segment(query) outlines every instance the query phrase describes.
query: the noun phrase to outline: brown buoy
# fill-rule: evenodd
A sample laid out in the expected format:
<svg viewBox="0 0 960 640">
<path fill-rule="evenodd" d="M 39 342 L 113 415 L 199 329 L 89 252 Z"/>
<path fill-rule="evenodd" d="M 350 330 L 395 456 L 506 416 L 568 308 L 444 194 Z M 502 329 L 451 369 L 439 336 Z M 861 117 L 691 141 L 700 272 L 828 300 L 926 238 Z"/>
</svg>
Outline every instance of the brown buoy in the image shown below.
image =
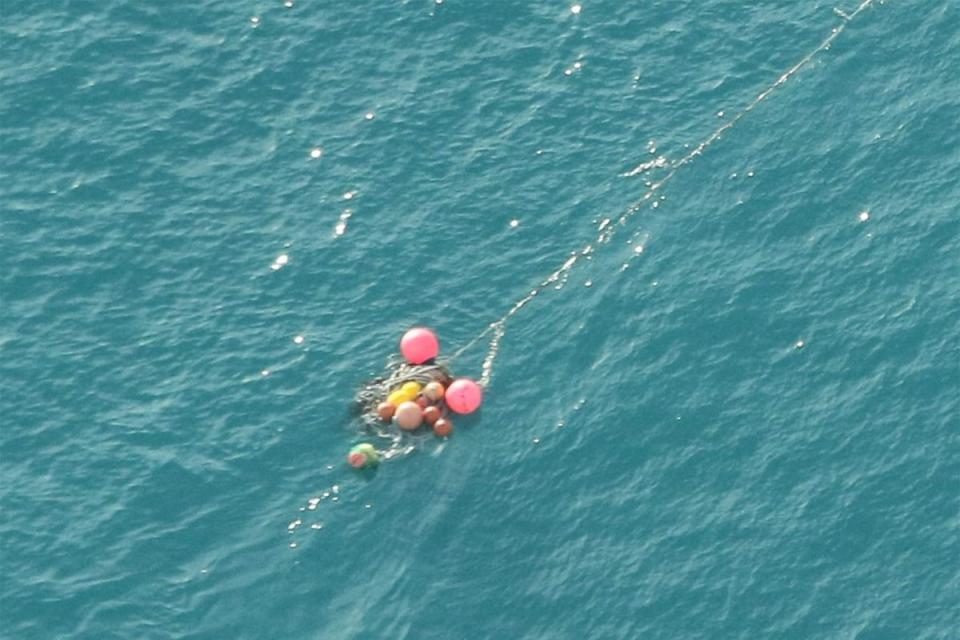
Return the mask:
<svg viewBox="0 0 960 640">
<path fill-rule="evenodd" d="M 426 423 L 432 426 L 441 418 L 441 412 L 439 408 L 435 406 L 429 406 L 424 408 L 422 413 L 423 419 Z"/>
<path fill-rule="evenodd" d="M 449 437 L 453 431 L 453 425 L 451 421 L 444 418 L 439 418 L 433 425 L 433 432 L 439 437 Z"/>
</svg>

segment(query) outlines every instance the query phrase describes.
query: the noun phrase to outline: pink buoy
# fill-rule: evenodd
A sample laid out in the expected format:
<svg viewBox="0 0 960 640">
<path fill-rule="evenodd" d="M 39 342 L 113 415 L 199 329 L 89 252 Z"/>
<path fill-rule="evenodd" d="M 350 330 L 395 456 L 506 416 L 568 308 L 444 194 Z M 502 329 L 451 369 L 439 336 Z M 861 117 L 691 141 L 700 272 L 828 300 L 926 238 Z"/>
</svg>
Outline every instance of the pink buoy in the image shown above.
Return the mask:
<svg viewBox="0 0 960 640">
<path fill-rule="evenodd" d="M 445 392 L 444 399 L 447 405 L 452 411 L 462 414 L 469 414 L 476 410 L 480 405 L 482 401 L 482 387 L 474 381 L 468 378 L 458 378 L 451 383 L 447 388 Z"/>
<path fill-rule="evenodd" d="M 422 364 L 436 357 L 439 352 L 439 342 L 436 336 L 431 330 L 420 327 L 408 330 L 403 336 L 400 345 L 403 356 L 412 364 L 417 365 Z"/>
</svg>

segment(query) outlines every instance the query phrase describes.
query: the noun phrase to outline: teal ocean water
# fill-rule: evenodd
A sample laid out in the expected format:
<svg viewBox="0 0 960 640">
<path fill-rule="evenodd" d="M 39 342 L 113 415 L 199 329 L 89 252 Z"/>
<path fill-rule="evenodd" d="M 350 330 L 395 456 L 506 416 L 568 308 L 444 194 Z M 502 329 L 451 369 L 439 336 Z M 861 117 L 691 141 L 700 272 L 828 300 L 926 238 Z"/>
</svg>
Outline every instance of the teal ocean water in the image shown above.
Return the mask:
<svg viewBox="0 0 960 640">
<path fill-rule="evenodd" d="M 375 3 L 56 1 L 6 4 L 0 33 L 0 607 L 2 638 L 723 638 L 957 639 L 960 626 L 960 127 L 960 4 L 952 0 L 800 2 L 482 2 L 423 0 Z M 404 330 L 417 323 L 434 327 L 460 375 L 489 376 L 484 407 L 445 442 L 421 437 L 370 475 L 355 475 L 343 458 L 363 434 L 349 404 L 356 388 L 382 370 Z"/>
</svg>

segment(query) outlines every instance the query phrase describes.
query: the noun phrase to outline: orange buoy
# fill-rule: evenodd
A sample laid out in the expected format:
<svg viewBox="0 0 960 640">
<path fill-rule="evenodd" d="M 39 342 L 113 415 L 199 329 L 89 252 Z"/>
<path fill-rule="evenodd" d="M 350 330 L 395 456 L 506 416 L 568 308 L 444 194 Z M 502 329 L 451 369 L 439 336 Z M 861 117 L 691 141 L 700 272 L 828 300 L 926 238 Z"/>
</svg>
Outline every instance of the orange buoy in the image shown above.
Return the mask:
<svg viewBox="0 0 960 640">
<path fill-rule="evenodd" d="M 427 384 L 423 390 L 423 394 L 432 401 L 436 402 L 443 398 L 445 391 L 444 386 L 439 382 L 434 381 Z"/>
<path fill-rule="evenodd" d="M 388 402 L 380 402 L 377 407 L 377 412 L 381 420 L 385 422 L 390 422 L 395 412 L 396 408 L 394 405 Z"/>
</svg>

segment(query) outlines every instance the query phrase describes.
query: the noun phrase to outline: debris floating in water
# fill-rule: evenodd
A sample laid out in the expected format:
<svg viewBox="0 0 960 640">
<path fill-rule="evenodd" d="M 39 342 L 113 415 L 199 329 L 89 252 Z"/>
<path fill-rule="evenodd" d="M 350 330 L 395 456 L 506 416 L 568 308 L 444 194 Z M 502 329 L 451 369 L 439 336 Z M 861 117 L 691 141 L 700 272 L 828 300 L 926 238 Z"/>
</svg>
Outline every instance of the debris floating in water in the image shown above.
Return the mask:
<svg viewBox="0 0 960 640">
<path fill-rule="evenodd" d="M 347 207 L 340 215 L 334 229 L 334 237 L 341 237 L 346 231 L 348 222 L 353 214 L 353 210 Z"/>
<path fill-rule="evenodd" d="M 423 327 L 415 327 L 406 332 L 399 343 L 403 359 L 394 358 L 388 362 L 386 374 L 367 383 L 356 395 L 356 403 L 362 420 L 369 434 L 392 441 L 388 450 L 379 450 L 370 442 L 363 442 L 352 448 L 346 461 L 355 468 L 364 469 L 378 465 L 380 461 L 412 449 L 408 437 L 429 429 L 438 437 L 446 438 L 452 435 L 455 428 L 450 414 L 469 414 L 477 410 L 482 402 L 483 390 L 481 384 L 464 377 L 454 378 L 445 361 L 440 359 L 440 344 L 435 332 Z"/>
<path fill-rule="evenodd" d="M 288 254 L 282 254 L 277 257 L 271 265 L 271 269 L 276 271 L 280 269 L 289 263 L 289 258 Z"/>
<path fill-rule="evenodd" d="M 380 454 L 372 444 L 368 443 L 362 443 L 353 447 L 350 451 L 347 458 L 349 463 L 353 468 L 360 469 L 377 466 L 380 461 Z"/>
</svg>

